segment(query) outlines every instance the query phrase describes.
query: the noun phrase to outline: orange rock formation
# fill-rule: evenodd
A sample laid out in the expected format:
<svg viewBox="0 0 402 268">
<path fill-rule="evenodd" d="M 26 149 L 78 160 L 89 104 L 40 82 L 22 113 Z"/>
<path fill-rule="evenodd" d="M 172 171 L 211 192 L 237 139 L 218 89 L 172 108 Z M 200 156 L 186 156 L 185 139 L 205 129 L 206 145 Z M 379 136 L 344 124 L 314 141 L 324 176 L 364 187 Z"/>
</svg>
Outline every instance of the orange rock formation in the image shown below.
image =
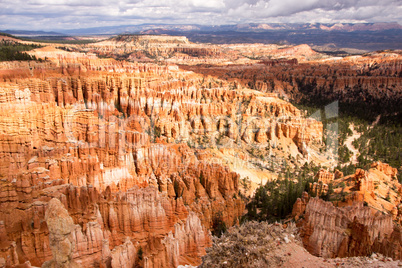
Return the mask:
<svg viewBox="0 0 402 268">
<path fill-rule="evenodd" d="M 114 267 L 129 266 L 139 261 L 137 254 L 141 247 L 143 254 L 142 264 L 146 267 L 172 267 L 182 264 L 197 264 L 211 241 L 209 230 L 216 214 L 220 214 L 228 226 L 235 224 L 243 213 L 244 205 L 239 196 L 239 176 L 227 166 L 216 162 L 209 153 L 222 145 L 215 143 L 218 136 L 232 144 L 268 146 L 275 140 L 283 140 L 300 148 L 312 142 L 321 142 L 322 123 L 304 117 L 297 108 L 275 96 L 247 89 L 232 90 L 226 83 L 181 70 L 173 65 L 142 64 L 98 58 L 92 53 L 68 52 L 46 46 L 33 52 L 50 60 L 44 63 L 27 62 L 23 63 L 9 62 L 0 64 L 0 228 L 1 245 L 0 258 L 9 266 L 29 262 L 35 266 L 52 267 L 62 262 L 86 266 Z M 60 224 L 69 227 L 60 233 Z M 66 241 L 59 249 L 56 241 Z"/>
<path fill-rule="evenodd" d="M 380 162 L 372 163 L 372 168 L 368 171 L 357 169 L 355 174 L 331 181 L 335 186 L 335 192 L 330 203 L 317 198 L 311 198 L 305 193 L 302 199 L 298 199 L 293 208 L 292 215 L 298 222 L 304 246 L 310 253 L 327 258 L 369 255 L 373 252 L 378 252 L 395 259 L 402 259 L 402 251 L 399 220 L 399 213 L 397 207 L 400 202 L 399 192 L 401 188 L 395 177 L 396 171 L 387 165 Z M 322 170 L 317 175 L 322 177 Z"/>
</svg>

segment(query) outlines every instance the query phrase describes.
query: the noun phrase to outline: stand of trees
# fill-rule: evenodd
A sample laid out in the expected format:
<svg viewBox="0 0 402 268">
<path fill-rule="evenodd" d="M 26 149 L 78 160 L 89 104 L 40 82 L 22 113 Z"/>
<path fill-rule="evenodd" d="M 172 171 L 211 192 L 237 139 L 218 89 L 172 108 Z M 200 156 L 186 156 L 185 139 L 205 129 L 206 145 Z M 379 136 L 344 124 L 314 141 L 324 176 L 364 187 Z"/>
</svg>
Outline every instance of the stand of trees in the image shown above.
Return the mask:
<svg viewBox="0 0 402 268">
<path fill-rule="evenodd" d="M 345 174 L 353 174 L 357 168 L 369 169 L 372 162 L 379 161 L 386 163 L 398 169 L 398 178 L 402 183 L 402 121 L 399 115 L 401 113 L 392 114 L 386 113 L 382 114 L 374 110 L 367 108 L 366 113 L 370 115 L 370 121 L 367 116 L 363 116 L 361 110 L 354 110 L 355 107 L 350 106 L 340 103 L 339 109 L 340 113 L 336 120 L 339 132 L 338 141 L 338 155 L 339 164 L 337 168 Z M 349 162 L 352 153 L 344 144 L 347 137 L 353 134 L 349 127 L 352 123 L 356 131 L 361 133 L 361 137 L 353 142 L 354 147 L 359 150 L 358 161 L 356 165 L 340 165 Z M 320 110 L 323 121 L 324 129 L 327 123 L 323 113 L 323 107 L 317 106 L 294 104 L 298 108 L 304 110 L 310 115 Z M 374 120 L 377 119 L 378 114 L 382 115 L 377 125 L 372 126 Z M 323 141 L 326 141 L 325 135 Z"/>
<path fill-rule="evenodd" d="M 402 125 L 394 120 L 389 120 L 389 117 L 385 117 L 386 121 L 382 120 L 376 125 L 372 126 L 372 122 L 358 117 L 342 114 L 336 119 L 339 127 L 338 146 L 339 164 L 336 168 L 343 172 L 345 175 L 354 174 L 357 168 L 369 169 L 372 162 L 377 161 L 381 161 L 399 169 L 398 172 L 398 179 L 402 184 Z M 311 191 L 310 184 L 316 182 L 314 175 L 318 172 L 319 167 L 306 165 L 297 169 L 291 173 L 288 171 L 279 175 L 278 179 L 268 182 L 264 185 L 260 185 L 256 190 L 255 194 L 246 205 L 248 211 L 242 220 L 253 220 L 274 222 L 285 218 L 291 213 L 294 204 L 304 191 L 308 192 L 312 196 L 316 196 L 317 193 Z M 357 159 L 359 163 L 355 164 L 341 165 L 349 162 L 351 153 L 344 144 L 346 138 L 352 134 L 349 125 L 353 123 L 354 127 L 361 135 L 353 144 L 360 152 Z M 327 201 L 332 193 L 332 185 L 329 185 L 328 193 L 324 196 L 320 197 Z M 316 111 L 316 108 L 307 107 L 310 114 Z M 326 122 L 323 122 L 325 128 Z"/>
<path fill-rule="evenodd" d="M 401 123 L 394 120 L 389 120 L 389 117 L 381 118 L 380 122 L 376 125 L 372 126 L 372 123 L 355 117 L 343 116 L 339 118 L 340 122 L 352 123 L 355 125 L 355 129 L 362 135 L 353 142 L 353 146 L 359 150 L 359 154 L 357 158 L 358 162 L 356 165 L 347 165 L 342 167 L 339 165 L 337 168 L 345 174 L 353 174 L 357 168 L 361 168 L 366 169 L 370 168 L 371 163 L 375 161 L 380 161 L 388 164 L 398 169 L 398 178 L 401 183 L 402 181 L 402 153 L 401 149 L 402 145 L 402 127 Z M 348 162 L 347 157 L 350 154 L 340 146 L 339 148 L 340 164 L 344 163 Z M 344 135 L 344 134 L 340 127 L 340 135 Z"/>
<path fill-rule="evenodd" d="M 26 53 L 27 52 L 23 52 L 42 47 L 40 45 L 30 44 L 29 45 L 23 44 L 17 42 L 5 40 L 1 40 L 3 41 L 0 41 L 0 61 L 11 61 L 15 60 L 20 61 L 28 61 L 32 60 L 37 61 L 43 61 L 43 60 L 39 58 L 39 59 Z"/>
<path fill-rule="evenodd" d="M 292 212 L 293 206 L 297 199 L 297 198 L 301 197 L 304 191 L 308 192 L 311 196 L 315 196 L 317 193 L 312 192 L 309 185 L 317 181 L 312 174 L 317 173 L 320 167 L 306 164 L 298 172 L 296 176 L 292 177 L 294 173 L 292 174 L 288 171 L 284 174 L 280 174 L 276 180 L 269 181 L 264 185 L 260 185 L 256 190 L 255 194 L 251 199 L 251 200 L 246 206 L 248 212 L 243 216 L 242 221 L 252 220 L 274 222 L 284 218 Z"/>
</svg>

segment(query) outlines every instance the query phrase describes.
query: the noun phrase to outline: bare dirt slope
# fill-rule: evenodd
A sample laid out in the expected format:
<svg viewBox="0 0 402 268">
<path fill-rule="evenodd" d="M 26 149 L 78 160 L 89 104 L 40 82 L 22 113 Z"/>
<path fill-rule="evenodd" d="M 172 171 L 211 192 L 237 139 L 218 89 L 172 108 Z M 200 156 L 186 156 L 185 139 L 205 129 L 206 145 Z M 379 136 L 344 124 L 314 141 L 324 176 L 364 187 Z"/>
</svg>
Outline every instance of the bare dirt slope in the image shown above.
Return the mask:
<svg viewBox="0 0 402 268">
<path fill-rule="evenodd" d="M 285 227 L 279 223 L 271 224 L 264 222 L 248 222 L 240 226 L 236 226 L 232 228 L 220 238 L 214 237 L 214 242 L 212 247 L 207 250 L 207 255 L 202 258 L 203 262 L 199 267 L 274 267 L 300 268 L 355 267 L 398 267 L 402 266 L 402 262 L 393 260 L 378 254 L 373 254 L 369 257 L 358 257 L 327 259 L 311 255 L 301 244 L 300 238 L 297 233 L 297 229 L 292 222 Z"/>
</svg>

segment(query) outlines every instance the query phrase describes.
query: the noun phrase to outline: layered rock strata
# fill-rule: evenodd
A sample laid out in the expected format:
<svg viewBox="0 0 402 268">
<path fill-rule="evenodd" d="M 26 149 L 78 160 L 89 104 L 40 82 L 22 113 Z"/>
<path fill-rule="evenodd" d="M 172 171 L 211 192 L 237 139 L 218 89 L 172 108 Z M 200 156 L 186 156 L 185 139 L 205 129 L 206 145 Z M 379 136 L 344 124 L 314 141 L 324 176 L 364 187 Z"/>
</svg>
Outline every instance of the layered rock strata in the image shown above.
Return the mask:
<svg viewBox="0 0 402 268">
<path fill-rule="evenodd" d="M 402 242 L 400 226 L 400 197 L 401 186 L 395 176 L 396 170 L 380 162 L 375 162 L 369 171 L 357 169 L 355 174 L 331 181 L 335 189 L 327 198 L 332 201 L 328 202 L 318 198 L 310 198 L 306 192 L 294 205 L 292 215 L 298 223 L 303 243 L 307 250 L 314 255 L 329 258 L 340 257 L 363 256 L 371 255 L 374 251 L 395 259 L 402 259 Z M 325 171 L 321 171 L 316 175 L 321 178 L 328 177 Z"/>
<path fill-rule="evenodd" d="M 227 166 L 216 161 L 211 152 L 225 145 L 217 142 L 218 138 L 233 145 L 269 147 L 279 140 L 300 148 L 313 142 L 321 143 L 322 123 L 304 117 L 297 108 L 275 96 L 246 89 L 234 90 L 225 83 L 180 70 L 177 66 L 133 63 L 108 59 L 98 59 L 94 54 L 70 52 L 46 47 L 33 52 L 49 59 L 47 63 L 2 63 L 0 67 L 0 210 L 1 259 L 9 266 L 30 262 L 34 266 L 75 265 L 103 267 L 119 267 L 139 264 L 148 267 L 172 267 L 182 264 L 197 264 L 211 242 L 210 231 L 215 215 L 219 214 L 228 226 L 236 224 L 244 209 L 243 201 L 239 197 L 238 175 Z M 61 232 L 50 223 L 52 218 L 69 227 Z M 53 252 L 65 249 L 56 246 L 63 243 L 70 249 L 61 257 Z M 57 198 L 64 207 L 53 208 Z"/>
</svg>

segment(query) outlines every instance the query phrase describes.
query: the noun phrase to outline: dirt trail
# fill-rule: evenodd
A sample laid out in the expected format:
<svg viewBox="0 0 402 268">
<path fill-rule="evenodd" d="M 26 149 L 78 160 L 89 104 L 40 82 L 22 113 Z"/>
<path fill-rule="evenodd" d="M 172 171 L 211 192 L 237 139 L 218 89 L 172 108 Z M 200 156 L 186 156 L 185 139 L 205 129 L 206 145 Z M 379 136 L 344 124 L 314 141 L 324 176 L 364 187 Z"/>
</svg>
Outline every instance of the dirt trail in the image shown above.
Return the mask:
<svg viewBox="0 0 402 268">
<path fill-rule="evenodd" d="M 372 124 L 370 128 L 372 128 L 376 125 L 377 125 L 381 117 L 381 115 L 378 115 L 376 119 Z"/>
<path fill-rule="evenodd" d="M 349 128 L 350 128 L 353 134 L 352 135 L 347 137 L 344 144 L 346 145 L 349 150 L 354 154 L 351 156 L 349 164 L 356 164 L 358 163 L 357 158 L 359 154 L 359 150 L 354 147 L 353 144 L 352 144 L 354 140 L 359 138 L 362 134 L 362 133 L 357 132 L 354 128 L 354 124 L 350 124 Z M 381 117 L 381 115 L 378 115 L 375 121 L 371 124 L 370 129 L 371 129 L 376 125 L 377 125 Z"/>
<path fill-rule="evenodd" d="M 350 164 L 356 164 L 358 163 L 357 159 L 359 152 L 359 150 L 354 147 L 352 143 L 355 139 L 358 139 L 361 135 L 361 133 L 359 133 L 354 129 L 354 125 L 352 123 L 349 127 L 353 133 L 351 136 L 348 136 L 344 143 L 346 146 L 353 154 L 350 159 Z"/>
</svg>

